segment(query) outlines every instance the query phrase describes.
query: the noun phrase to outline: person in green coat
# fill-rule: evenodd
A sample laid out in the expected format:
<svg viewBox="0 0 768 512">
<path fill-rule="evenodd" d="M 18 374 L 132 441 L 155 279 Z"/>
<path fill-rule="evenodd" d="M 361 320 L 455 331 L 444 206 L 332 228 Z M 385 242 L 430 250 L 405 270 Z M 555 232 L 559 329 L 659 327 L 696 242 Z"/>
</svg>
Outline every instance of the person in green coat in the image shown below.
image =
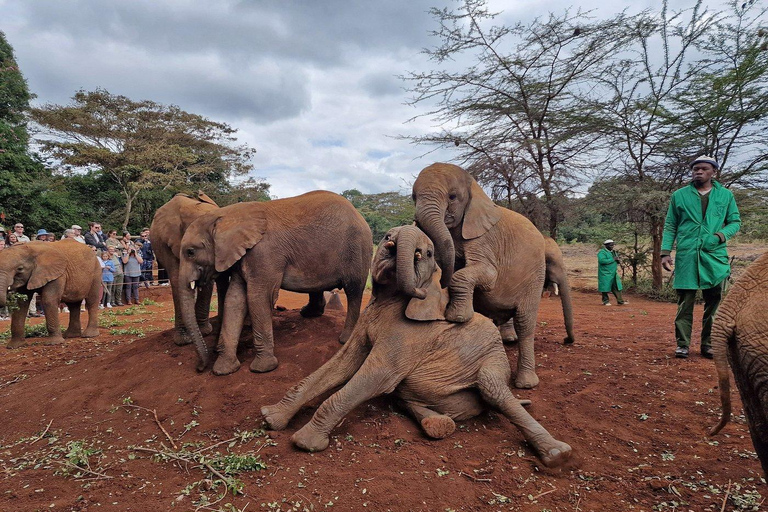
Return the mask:
<svg viewBox="0 0 768 512">
<path fill-rule="evenodd" d="M 598 253 L 598 291 L 602 293 L 602 302 L 604 306 L 611 306 L 609 299 L 609 292 L 613 293 L 619 305 L 627 304 L 622 297 L 622 284 L 617 272 L 617 264 L 619 260 L 614 248 L 614 241 L 610 239 L 604 241 L 604 246 Z"/>
<path fill-rule="evenodd" d="M 697 290 L 701 290 L 705 301 L 701 338 L 701 355 L 713 359 L 710 337 L 713 320 L 722 296 L 722 286 L 731 271 L 725 242 L 739 231 L 741 219 L 733 194 L 713 178 L 719 166 L 715 158 L 702 155 L 689 164 L 692 170 L 692 183 L 676 191 L 672 194 L 665 222 L 661 250 L 661 268 L 672 271 L 671 251 L 676 241 L 674 285 L 678 296 L 678 308 L 675 320 L 675 334 L 677 346 L 675 353 L 676 358 L 688 358 L 691 338 L 694 304 Z"/>
</svg>

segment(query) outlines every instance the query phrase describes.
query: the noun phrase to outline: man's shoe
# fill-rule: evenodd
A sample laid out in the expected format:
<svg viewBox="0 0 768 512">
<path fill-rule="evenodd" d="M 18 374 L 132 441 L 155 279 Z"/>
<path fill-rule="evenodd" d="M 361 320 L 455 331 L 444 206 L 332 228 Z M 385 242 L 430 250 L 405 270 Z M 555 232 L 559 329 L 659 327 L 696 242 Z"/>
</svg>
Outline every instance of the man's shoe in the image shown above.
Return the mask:
<svg viewBox="0 0 768 512">
<path fill-rule="evenodd" d="M 618 305 L 624 305 L 629 303 L 629 302 L 625 300 L 626 301 L 620 302 L 619 301 Z"/>
<path fill-rule="evenodd" d="M 677 347 L 675 351 L 675 357 L 678 358 L 688 358 L 689 352 L 689 351 L 688 347 Z"/>
<path fill-rule="evenodd" d="M 701 355 L 705 358 L 709 359 L 713 359 L 714 358 L 714 354 L 712 348 L 708 346 L 704 346 L 706 347 L 701 347 Z"/>
<path fill-rule="evenodd" d="M 612 306 L 612 304 L 610 303 L 603 303 L 603 306 Z"/>
</svg>

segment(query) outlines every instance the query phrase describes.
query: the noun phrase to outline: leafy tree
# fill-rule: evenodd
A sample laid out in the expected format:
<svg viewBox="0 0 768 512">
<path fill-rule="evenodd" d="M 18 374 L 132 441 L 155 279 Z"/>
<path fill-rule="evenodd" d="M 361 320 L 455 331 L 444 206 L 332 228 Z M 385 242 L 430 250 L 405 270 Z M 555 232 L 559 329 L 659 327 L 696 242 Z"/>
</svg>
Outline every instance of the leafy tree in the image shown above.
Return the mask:
<svg viewBox="0 0 768 512">
<path fill-rule="evenodd" d="M 165 106 L 149 100 L 134 101 L 124 96 L 114 95 L 102 89 L 90 92 L 80 90 L 75 94 L 71 105 L 65 106 L 49 104 L 31 111 L 32 119 L 44 128 L 46 138 L 41 138 L 43 150 L 66 170 L 90 169 L 108 176 L 117 184 L 124 201 L 123 229 L 127 229 L 136 199 L 153 188 L 170 191 L 177 187 L 196 188 L 207 183 L 224 183 L 230 176 L 244 174 L 252 168 L 248 161 L 254 151 L 245 146 L 234 146 L 236 130 L 225 124 L 212 121 L 198 115 L 186 112 L 175 106 Z"/>
<path fill-rule="evenodd" d="M 403 195 L 397 192 L 387 192 L 375 194 L 363 194 L 355 189 L 343 191 L 342 195 L 350 201 L 365 219 L 371 229 L 374 243 L 378 243 L 390 228 L 398 226 L 412 224 L 415 213 L 415 208 L 410 196 Z"/>
<path fill-rule="evenodd" d="M 623 13 L 610 19 L 594 22 L 586 13 L 569 11 L 524 25 L 486 27 L 498 14 L 489 12 L 485 0 L 465 0 L 459 10 L 431 9 L 440 26 L 433 34 L 441 40 L 439 45 L 424 52 L 440 67 L 436 70 L 411 73 L 404 78 L 411 82 L 412 104 L 428 103 L 437 105 L 418 117 L 430 116 L 441 125 L 440 132 L 410 138 L 416 142 L 457 149 L 460 158 L 480 181 L 506 196 L 509 204 L 512 194 L 525 203 L 525 195 L 541 196 L 549 211 L 548 231 L 555 238 L 559 219 L 557 196 L 566 192 L 582 177 L 592 169 L 601 152 L 601 136 L 594 123 L 595 106 L 582 100 L 578 91 L 587 85 L 596 67 L 621 49 L 628 41 L 623 29 L 630 22 Z M 468 68 L 457 71 L 449 69 L 453 61 L 473 58 Z"/>
</svg>

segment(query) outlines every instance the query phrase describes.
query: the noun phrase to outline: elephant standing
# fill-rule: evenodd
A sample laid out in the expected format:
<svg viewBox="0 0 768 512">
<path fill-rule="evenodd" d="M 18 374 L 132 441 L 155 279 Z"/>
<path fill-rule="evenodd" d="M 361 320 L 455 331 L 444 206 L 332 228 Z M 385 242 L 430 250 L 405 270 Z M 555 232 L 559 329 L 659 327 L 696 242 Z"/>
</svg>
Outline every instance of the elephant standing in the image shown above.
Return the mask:
<svg viewBox="0 0 768 512">
<path fill-rule="evenodd" d="M 337 386 L 344 386 L 319 406 L 311 421 L 293 435 L 293 442 L 303 450 L 316 451 L 327 448 L 331 431 L 353 408 L 374 397 L 394 392 L 430 438 L 444 438 L 455 430 L 454 420 L 463 420 L 477 415 L 489 405 L 498 410 L 517 426 L 547 467 L 560 465 L 570 457 L 572 447 L 555 439 L 527 412 L 513 395 L 508 385 L 511 372 L 499 331 L 489 319 L 479 315 L 459 325 L 443 321 L 443 313 L 448 300 L 447 293 L 440 288 L 440 272 L 436 265 L 432 241 L 414 225 L 391 229 L 381 242 L 372 266 L 373 296 L 347 344 L 325 364 L 295 387 L 277 404 L 263 407 L 261 411 L 270 427 L 278 430 L 286 427 L 289 421 L 307 402 Z"/>
<path fill-rule="evenodd" d="M 64 338 L 98 336 L 98 309 L 100 292 L 102 287 L 100 263 L 90 247 L 73 240 L 64 240 L 53 243 L 35 241 L 4 249 L 0 254 L 0 307 L 7 306 L 7 292 L 16 292 L 26 295 L 27 299 L 18 304 L 19 309 L 12 313 L 11 336 L 6 348 L 17 348 L 25 343 L 25 321 L 32 293 L 37 293 L 43 305 L 48 333 L 47 344 L 63 343 Z M 63 302 L 69 307 L 69 326 L 61 337 L 58 305 Z M 80 306 L 84 298 L 88 314 L 88 325 L 81 333 Z"/>
<path fill-rule="evenodd" d="M 445 313 L 446 319 L 453 322 L 465 322 L 471 319 L 475 310 L 489 317 L 499 326 L 503 341 L 519 340 L 519 355 L 515 385 L 520 388 L 533 388 L 540 382 L 535 372 L 534 333 L 539 305 L 545 281 L 546 265 L 544 237 L 528 219 L 517 213 L 497 206 L 467 172 L 456 165 L 437 163 L 423 169 L 412 187 L 416 210 L 415 217 L 417 223 L 435 243 L 437 260 L 443 272 L 441 284 L 449 288 L 450 302 Z"/>
<path fill-rule="evenodd" d="M 269 372 L 279 364 L 273 353 L 272 311 L 280 289 L 309 294 L 309 303 L 300 311 L 304 317 L 320 316 L 325 308 L 324 291 L 340 288 L 345 289 L 348 305 L 345 325 L 340 337 L 342 343 L 348 339 L 358 319 L 372 255 L 372 235 L 367 223 L 350 202 L 338 194 L 324 191 L 315 191 L 297 197 L 263 202 L 249 202 L 232 205 L 202 215 L 189 226 L 181 242 L 181 261 L 179 274 L 183 321 L 188 330 L 195 326 L 194 303 L 195 287 L 209 282 L 214 275 L 233 269 L 223 311 L 223 318 L 218 347 L 219 355 L 213 370 L 216 375 L 232 373 L 239 368 L 236 350 L 246 314 L 250 315 L 256 356 L 250 367 L 255 372 Z M 195 338 L 200 358 L 199 371 L 207 365 L 208 355 L 202 337 Z"/>
<path fill-rule="evenodd" d="M 180 346 L 192 343 L 194 338 L 182 321 L 182 313 L 179 280 L 179 254 L 183 235 L 189 225 L 202 214 L 219 209 L 218 205 L 203 192 L 198 192 L 197 196 L 193 197 L 183 194 L 178 194 L 156 211 L 150 229 L 152 236 L 152 245 L 159 268 L 166 268 L 172 293 L 175 315 L 175 343 Z M 213 329 L 209 320 L 210 306 L 213 290 L 213 281 L 204 284 L 198 291 L 197 299 L 194 307 L 197 323 L 194 329 L 201 335 L 210 334 Z M 222 275 L 217 281 L 219 311 L 221 313 L 228 280 L 228 275 Z"/>
<path fill-rule="evenodd" d="M 744 407 L 754 448 L 761 462 L 764 473 L 768 478 L 768 315 L 765 310 L 768 299 L 768 253 L 758 258 L 733 285 L 718 308 L 711 335 L 711 340 L 718 377 L 722 407 L 721 421 L 711 430 L 710 435 L 715 435 L 726 425 L 731 416 L 729 362 L 733 372 Z"/>
</svg>

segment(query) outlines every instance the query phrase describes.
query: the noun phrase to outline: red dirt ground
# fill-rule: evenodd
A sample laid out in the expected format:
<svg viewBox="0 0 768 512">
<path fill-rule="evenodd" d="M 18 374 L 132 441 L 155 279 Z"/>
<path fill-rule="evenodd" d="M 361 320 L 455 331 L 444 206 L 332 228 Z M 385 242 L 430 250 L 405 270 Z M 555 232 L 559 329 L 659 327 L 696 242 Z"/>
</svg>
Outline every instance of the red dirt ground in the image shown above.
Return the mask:
<svg viewBox="0 0 768 512">
<path fill-rule="evenodd" d="M 1 511 L 75 510 L 79 511 L 246 510 L 437 511 L 466 510 L 581 511 L 722 510 L 759 510 L 766 487 L 734 389 L 734 421 L 718 436 L 710 439 L 705 432 L 717 421 L 719 406 L 713 362 L 694 355 L 688 360 L 673 359 L 673 306 L 630 296 L 629 306 L 602 308 L 597 293 L 575 292 L 576 345 L 562 346 L 564 331 L 558 298 L 542 299 L 536 348 L 540 387 L 515 393 L 534 402 L 529 411 L 558 438 L 571 444 L 575 455 L 566 468 L 551 470 L 541 467 L 518 431 L 498 414 L 489 413 L 459 424 L 456 432 L 445 440 L 430 440 L 384 396 L 359 407 L 335 429 L 329 450 L 314 455 L 296 450 L 289 437 L 310 418 L 318 401 L 301 411 L 285 431 L 268 433 L 244 443 L 223 443 L 203 453 L 258 453 L 267 469 L 239 474 L 244 486 L 241 496 L 226 495 L 215 505 L 200 507 L 200 487 L 183 490 L 211 475 L 194 464 L 157 460 L 133 447 L 163 450 L 171 444 L 150 413 L 127 404 L 156 410 L 159 422 L 181 449 L 182 443 L 200 443 L 186 450 L 198 450 L 232 438 L 237 431 L 253 431 L 263 427 L 259 407 L 278 401 L 287 389 L 322 364 L 339 348 L 337 337 L 343 324 L 343 313 L 334 310 L 317 319 L 302 319 L 298 312 L 306 297 L 283 292 L 278 303 L 289 309 L 275 312 L 276 353 L 281 365 L 269 374 L 252 374 L 248 369 L 253 350 L 241 345 L 241 369 L 226 377 L 195 373 L 196 356 L 192 347 L 176 347 L 171 340 L 172 305 L 168 288 L 152 288 L 148 294 L 157 301 L 130 315 L 103 316 L 102 321 L 128 322 L 113 328 L 129 334 L 112 334 L 105 328 L 97 339 L 72 339 L 63 346 L 44 346 L 35 338 L 24 348 L 4 352 L 0 361 L 0 407 L 4 427 L 0 433 L 0 465 L 3 481 Z M 101 451 L 88 457 L 92 472 L 78 477 L 61 473 L 68 443 L 75 441 Z M 219 498 L 215 489 L 204 493 L 211 502 Z M 507 349 L 514 369 L 516 349 Z"/>
</svg>

